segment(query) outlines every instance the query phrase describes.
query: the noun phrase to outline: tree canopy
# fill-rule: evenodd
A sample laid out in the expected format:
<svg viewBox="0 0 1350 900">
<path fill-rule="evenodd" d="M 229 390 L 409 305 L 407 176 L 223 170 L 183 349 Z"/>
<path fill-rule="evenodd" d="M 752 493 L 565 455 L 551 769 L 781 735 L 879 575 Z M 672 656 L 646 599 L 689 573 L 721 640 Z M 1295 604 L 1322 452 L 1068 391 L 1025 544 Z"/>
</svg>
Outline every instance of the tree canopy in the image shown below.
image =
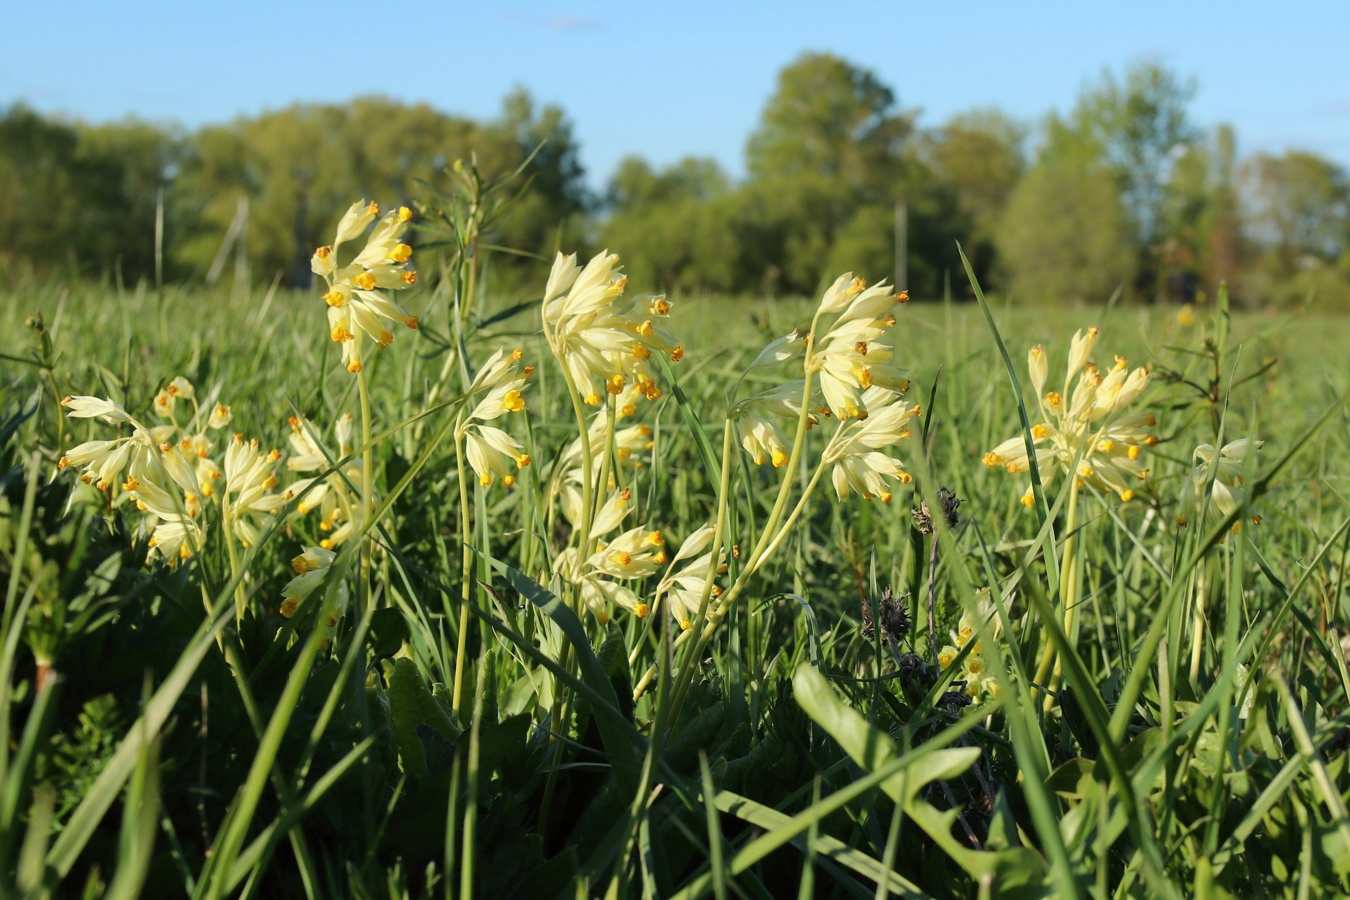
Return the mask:
<svg viewBox="0 0 1350 900">
<path fill-rule="evenodd" d="M 927 127 L 873 71 L 832 54 L 805 53 L 782 69 L 745 146 L 746 178 L 735 180 L 713 159 L 686 157 L 662 169 L 639 157 L 624 158 L 599 192 L 589 189 L 572 123 L 560 106 L 540 106 L 522 89 L 507 94 L 496 119 L 479 121 L 381 97 L 361 97 L 344 104 L 297 104 L 189 132 L 132 120 L 94 125 L 45 117 L 19 105 L 0 113 L 0 265 L 130 282 L 155 276 L 157 220 L 163 222 L 163 276 L 172 279 L 204 279 L 230 251 L 251 279 L 307 285 L 309 255 L 355 196 L 412 204 L 451 186 L 450 164 L 470 158 L 486 179 L 524 168 L 524 191 L 484 237 L 485 249 L 512 248 L 493 271 L 501 278 L 563 248 L 587 251 L 606 245 L 621 253 L 634 280 L 650 289 L 751 294 L 811 292 L 846 268 L 870 279 L 904 277 L 916 298 L 967 293 L 957 247 L 963 248 L 984 286 L 1041 301 L 1104 297 L 1118 289 L 1139 300 L 1191 300 L 1225 282 L 1238 303 L 1292 302 L 1312 290 L 1350 304 L 1350 179 L 1342 167 L 1305 149 L 1243 158 L 1231 127 L 1200 128 L 1189 113 L 1196 82 L 1153 62 L 1088 82 L 1068 112 L 1025 124 L 993 108 L 965 111 Z M 906 271 L 897 274 L 897 222 L 905 224 Z M 33 228 L 33 210 L 42 210 L 43 229 Z"/>
</svg>

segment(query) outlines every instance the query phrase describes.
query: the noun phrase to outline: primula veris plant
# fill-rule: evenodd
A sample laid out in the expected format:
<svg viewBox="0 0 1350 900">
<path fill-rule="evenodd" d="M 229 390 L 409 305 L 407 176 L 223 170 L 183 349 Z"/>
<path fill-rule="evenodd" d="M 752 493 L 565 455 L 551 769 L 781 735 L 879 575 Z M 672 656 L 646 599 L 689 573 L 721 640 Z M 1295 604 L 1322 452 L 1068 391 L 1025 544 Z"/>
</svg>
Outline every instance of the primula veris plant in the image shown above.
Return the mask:
<svg viewBox="0 0 1350 900">
<path fill-rule="evenodd" d="M 286 460 L 286 467 L 289 471 L 302 474 L 315 472 L 322 474 L 298 478 L 286 487 L 283 495 L 287 501 L 298 498 L 295 512 L 303 516 L 318 508 L 320 512 L 319 530 L 325 535 L 320 542 L 321 549 L 331 550 L 341 545 L 351 536 L 355 522 L 353 510 L 359 508 L 359 501 L 349 485 L 359 483 L 361 476 L 360 467 L 350 463 L 336 470 L 339 461 L 351 457 L 353 450 L 352 440 L 353 416 L 345 413 L 337 417 L 334 427 L 335 451 L 325 447 L 313 424 L 306 417 L 292 416 L 289 420 L 291 432 L 288 437 L 291 453 Z"/>
<path fill-rule="evenodd" d="M 197 405 L 193 385 L 180 375 L 156 395 L 152 405 L 156 413 L 170 422 L 153 426 L 146 425 L 113 400 L 87 396 L 67 396 L 61 401 L 71 419 L 90 418 L 124 429 L 129 428 L 131 433 L 118 438 L 88 440 L 68 450 L 58 461 L 58 469 L 81 468 L 80 480 L 104 493 L 110 504 L 118 505 L 124 497 L 143 513 L 142 527 L 152 558 L 159 557 L 173 565 L 198 553 L 208 536 L 202 512 L 205 503 L 221 499 L 219 488 L 225 473 L 215 460 L 213 433 L 224 429 L 233 418 L 228 405 L 214 404 L 208 412 Z M 251 512 L 276 511 L 261 494 L 250 493 L 245 504 Z M 188 402 L 193 412 L 179 425 L 177 403 Z M 241 538 L 256 534 L 253 523 L 244 521 L 236 532 Z"/>
<path fill-rule="evenodd" d="M 386 346 L 394 339 L 386 324 L 395 322 L 417 329 L 418 319 L 386 296 L 384 291 L 401 291 L 416 283 L 416 272 L 410 265 L 413 248 L 402 240 L 413 215 L 407 207 L 400 207 L 380 216 L 378 204 L 362 200 L 354 204 L 340 221 L 333 243 L 317 249 L 311 260 L 311 269 L 328 285 L 323 297 L 327 304 L 331 340 L 342 344 L 342 362 L 349 372 L 358 373 L 363 367 L 364 340 L 368 337 L 380 346 Z M 346 264 L 338 264 L 342 245 L 358 238 L 378 216 L 378 221 L 368 237 L 364 248 Z"/>
<path fill-rule="evenodd" d="M 1200 513 L 1207 497 L 1222 517 L 1227 517 L 1242 507 L 1246 500 L 1244 484 L 1251 458 L 1265 442 L 1250 438 L 1243 438 L 1226 444 L 1218 449 L 1208 443 L 1198 446 L 1193 452 L 1191 470 L 1183 481 L 1178 503 L 1180 510 L 1176 521 L 1179 526 L 1186 526 L 1190 518 Z M 1262 516 L 1252 513 L 1251 518 L 1252 524 L 1260 524 Z M 1235 532 L 1240 530 L 1241 522 L 1235 522 L 1233 528 Z"/>
<path fill-rule="evenodd" d="M 1105 375 L 1090 358 L 1099 331 L 1093 326 L 1074 334 L 1062 389 L 1045 391 L 1049 371 L 1044 347 L 1033 347 L 1028 353 L 1028 370 L 1044 420 L 1032 426 L 1031 434 L 1036 450 L 1036 462 L 1043 485 L 1049 486 L 1059 472 L 1072 473 L 1078 486 L 1084 485 L 1104 493 L 1115 493 L 1124 501 L 1132 500 L 1149 471 L 1142 457 L 1144 450 L 1157 444 L 1152 413 L 1126 413 L 1149 385 L 1149 373 L 1142 366 L 1130 371 L 1127 360 L 1118 356 Z M 984 465 L 1017 474 L 1030 471 L 1025 439 L 1020 434 L 996 446 L 983 457 Z M 1028 483 L 1020 498 L 1026 507 L 1033 503 L 1033 489 Z"/>
<path fill-rule="evenodd" d="M 517 478 L 517 471 L 530 464 L 531 459 L 520 442 L 503 429 L 491 423 L 506 415 L 523 412 L 527 406 L 524 394 L 534 367 L 522 364 L 523 352 L 517 348 L 508 353 L 500 349 L 485 363 L 471 384 L 468 392 L 475 405 L 460 422 L 455 431 L 456 440 L 463 442 L 465 455 L 481 486 L 487 488 L 499 479 L 504 487 L 513 487 Z"/>
<path fill-rule="evenodd" d="M 554 354 L 562 364 L 570 385 L 588 405 L 598 405 L 605 394 L 618 394 L 631 382 L 650 400 L 660 396 L 648 363 L 654 353 L 665 354 L 678 363 L 685 351 L 656 322 L 670 314 L 670 303 L 663 297 L 652 297 L 644 303 L 625 293 L 628 280 L 619 269 L 619 257 L 602 250 L 582 268 L 577 265 L 576 256 L 558 254 L 549 277 L 542 303 L 544 333 Z"/>
</svg>

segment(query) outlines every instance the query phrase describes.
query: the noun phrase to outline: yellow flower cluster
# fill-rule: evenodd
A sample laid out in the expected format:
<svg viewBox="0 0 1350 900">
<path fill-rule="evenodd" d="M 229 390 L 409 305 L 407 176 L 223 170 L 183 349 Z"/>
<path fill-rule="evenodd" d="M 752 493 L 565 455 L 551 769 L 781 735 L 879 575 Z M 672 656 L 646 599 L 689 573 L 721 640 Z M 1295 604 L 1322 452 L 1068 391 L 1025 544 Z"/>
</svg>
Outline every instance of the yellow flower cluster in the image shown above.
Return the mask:
<svg viewBox="0 0 1350 900">
<path fill-rule="evenodd" d="M 644 579 L 658 572 L 668 561 L 661 532 L 641 527 L 626 530 L 610 541 L 598 540 L 593 552 L 583 560 L 576 547 L 570 547 L 558 555 L 554 569 L 560 577 L 579 587 L 580 596 L 602 624 L 609 620 L 608 605 L 612 603 L 642 618 L 649 614 L 651 606 L 640 598 L 632 588 L 620 582 Z M 631 510 L 632 492 L 625 489 L 615 492 L 601 509 L 591 532 L 592 538 L 601 538 L 617 527 Z"/>
<path fill-rule="evenodd" d="M 713 564 L 712 552 L 703 553 L 712 540 L 715 531 L 711 525 L 705 525 L 691 533 L 681 545 L 667 573 L 658 584 L 655 595 L 657 605 L 665 598 L 672 618 L 682 630 L 691 629 L 693 617 L 697 614 Z M 719 553 L 716 574 L 726 573 L 725 549 Z M 714 598 L 722 594 L 722 589 L 714 583 L 710 596 Z M 676 571 L 681 562 L 685 563 Z"/>
<path fill-rule="evenodd" d="M 1226 517 L 1242 507 L 1246 499 L 1244 484 L 1249 458 L 1263 446 L 1263 441 L 1245 438 L 1226 444 L 1217 450 L 1212 444 L 1202 444 L 1194 450 L 1191 470 L 1183 483 L 1179 500 L 1180 512 L 1176 523 L 1184 528 L 1188 523 L 1188 516 L 1201 513 L 1207 495 L 1220 516 Z M 1260 524 L 1262 517 L 1253 513 L 1251 517 L 1252 525 Z M 1240 531 L 1241 523 L 1235 522 L 1233 528 L 1234 532 Z"/>
<path fill-rule="evenodd" d="M 342 344 L 342 360 L 349 372 L 359 372 L 362 367 L 364 339 L 368 336 L 380 346 L 387 346 L 394 338 L 385 323 L 398 321 L 410 328 L 418 328 L 418 319 L 380 292 L 405 289 L 416 283 L 416 271 L 409 266 L 413 248 L 402 240 L 413 214 L 406 206 L 380 216 L 378 205 L 362 200 L 350 207 L 341 219 L 333 243 L 317 249 L 311 260 L 311 270 L 325 280 L 327 289 L 323 296 L 327 304 L 331 339 Z M 359 237 L 379 217 L 362 251 L 346 265 L 338 266 L 338 254 L 340 246 Z"/>
<path fill-rule="evenodd" d="M 58 469 L 81 468 L 80 480 L 108 493 L 114 502 L 124 495 L 145 515 L 143 527 L 151 554 L 174 564 L 192 556 L 203 546 L 207 533 L 201 514 L 205 503 L 219 501 L 223 515 L 228 515 L 234 536 L 246 546 L 257 540 L 259 530 L 286 501 L 272 491 L 276 482 L 270 470 L 281 454 L 260 452 L 256 441 L 245 445 L 240 434 L 226 447 L 224 467 L 215 462 L 211 433 L 225 428 L 233 418 L 228 405 L 209 403 L 209 410 L 197 404 L 194 386 L 181 375 L 157 394 L 152 407 L 169 423 L 148 427 L 112 400 L 88 396 L 68 396 L 61 401 L 70 418 L 97 418 L 106 423 L 130 427 L 131 434 L 107 440 L 88 440 L 68 450 L 59 460 Z M 189 403 L 193 412 L 181 425 L 178 420 L 178 403 Z"/>
<path fill-rule="evenodd" d="M 516 471 L 530 464 L 531 459 L 519 442 L 504 430 L 488 423 L 510 413 L 520 413 L 527 407 L 523 394 L 529 377 L 533 374 L 533 366 L 522 366 L 523 351 L 516 349 L 508 354 L 499 349 L 480 370 L 469 388 L 469 396 L 481 395 L 474 408 L 457 428 L 457 439 L 463 440 L 467 459 L 483 487 L 490 487 L 498 477 L 504 486 L 511 487 L 516 483 Z"/>
<path fill-rule="evenodd" d="M 953 643 L 944 646 L 938 653 L 938 664 L 944 670 L 949 669 L 963 650 L 975 639 L 976 624 L 981 621 L 987 622 L 997 638 L 1001 633 L 1001 623 L 989 598 L 989 589 L 981 589 L 977 599 L 977 618 L 964 611 L 958 622 L 957 630 L 949 633 Z M 978 640 L 963 660 L 961 669 L 955 680 L 965 682 L 964 690 L 976 703 L 984 694 L 997 699 L 999 692 L 998 682 L 990 674 L 984 654 L 986 650 Z"/>
<path fill-rule="evenodd" d="M 300 497 L 295 512 L 304 516 L 316 508 L 321 510 L 319 529 L 327 535 L 320 542 L 320 549 L 331 550 L 345 542 L 353 533 L 360 502 L 349 485 L 359 484 L 361 475 L 359 462 L 352 461 L 344 469 L 297 479 L 287 486 L 283 494 L 287 501 Z M 289 471 L 297 473 L 325 472 L 353 453 L 352 436 L 354 424 L 352 414 L 342 414 L 336 421 L 334 432 L 338 449 L 335 453 L 327 450 L 320 441 L 317 431 L 307 418 L 291 417 L 289 421 L 291 432 L 288 439 L 292 451 L 285 464 Z"/>
<path fill-rule="evenodd" d="M 1105 374 L 1090 359 L 1099 331 L 1094 327 L 1074 333 L 1062 391 L 1044 391 L 1049 376 L 1045 348 L 1033 346 L 1028 355 L 1028 370 L 1044 420 L 1032 427 L 1031 434 L 1042 484 L 1049 485 L 1060 470 L 1075 475 L 1079 485 L 1117 494 L 1123 501 L 1130 501 L 1149 472 L 1141 458 L 1145 449 L 1158 443 L 1151 430 L 1157 422 L 1151 413 L 1124 414 L 1149 385 L 1149 374 L 1142 366 L 1130 371 L 1127 360 L 1119 356 Z M 983 457 L 984 465 L 1017 474 L 1030 471 L 1025 438 L 1020 434 L 996 446 Z M 1028 507 L 1033 504 L 1033 488 L 1028 484 L 1020 501 Z"/>
<path fill-rule="evenodd" d="M 617 395 L 632 383 L 649 399 L 656 399 L 661 393 L 651 374 L 648 362 L 655 353 L 666 354 L 674 363 L 683 359 L 684 349 L 655 322 L 669 315 L 670 304 L 663 296 L 651 297 L 642 306 L 637 299 L 624 296 L 627 282 L 618 265 L 618 256 L 603 251 L 581 268 L 574 255 L 557 254 L 542 301 L 544 328 L 551 350 L 564 366 L 572 384 L 587 405 L 597 405 L 606 393 Z"/>
<path fill-rule="evenodd" d="M 869 395 L 873 402 L 883 405 L 909 388 L 902 372 L 891 364 L 893 355 L 889 334 L 897 321 L 892 308 L 909 300 L 906 292 L 895 293 L 884 282 L 868 287 L 862 279 L 847 273 L 838 278 L 823 296 L 817 316 L 839 315 L 807 354 L 807 370 L 818 372 L 820 388 L 830 411 L 837 419 L 866 418 L 871 411 L 864 393 L 874 386 L 883 389 Z"/>
</svg>

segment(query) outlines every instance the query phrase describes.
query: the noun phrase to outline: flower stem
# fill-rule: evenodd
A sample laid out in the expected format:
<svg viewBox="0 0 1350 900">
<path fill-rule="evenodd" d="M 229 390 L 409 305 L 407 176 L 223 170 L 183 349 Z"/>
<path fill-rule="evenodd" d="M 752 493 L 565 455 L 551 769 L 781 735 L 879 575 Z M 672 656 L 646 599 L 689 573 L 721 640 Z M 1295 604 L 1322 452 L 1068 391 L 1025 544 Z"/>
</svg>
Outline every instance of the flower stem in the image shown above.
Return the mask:
<svg viewBox="0 0 1350 900">
<path fill-rule="evenodd" d="M 360 573 L 358 587 L 358 608 L 364 615 L 370 602 L 371 545 L 373 536 L 365 521 L 370 515 L 373 508 L 373 492 L 374 460 L 372 436 L 371 408 L 365 369 L 361 368 L 357 373 L 362 421 L 362 465 L 360 515 L 356 524 L 362 531 L 360 554 Z"/>
<path fill-rule="evenodd" d="M 1066 536 L 1061 560 L 1060 583 L 1060 604 L 1066 636 L 1070 635 L 1074 619 L 1077 602 L 1077 568 L 1076 559 L 1078 540 L 1076 532 L 1076 518 L 1079 489 L 1079 478 L 1071 477 L 1069 487 L 1070 492 L 1065 527 Z M 1047 639 L 1033 682 L 1033 689 L 1044 691 L 1046 711 L 1053 705 L 1053 686 L 1045 683 L 1051 675 L 1053 665 L 1056 678 L 1060 669 L 1053 642 Z"/>
<path fill-rule="evenodd" d="M 456 424 L 454 444 L 459 485 L 460 515 L 460 530 L 462 554 L 462 582 L 454 679 L 452 693 L 452 716 L 459 718 L 461 708 L 464 664 L 467 650 L 467 636 L 470 625 L 468 607 L 471 595 L 470 587 L 472 571 L 472 551 L 470 541 L 470 519 L 466 478 L 462 447 L 463 437 L 460 433 L 460 424 Z"/>
<path fill-rule="evenodd" d="M 241 624 L 246 605 L 246 596 L 242 581 L 238 579 L 239 573 L 239 563 L 233 531 L 233 519 L 229 502 L 227 485 L 226 490 L 222 492 L 222 522 L 221 526 L 226 546 L 232 580 L 237 580 L 235 588 L 236 624 Z"/>
</svg>

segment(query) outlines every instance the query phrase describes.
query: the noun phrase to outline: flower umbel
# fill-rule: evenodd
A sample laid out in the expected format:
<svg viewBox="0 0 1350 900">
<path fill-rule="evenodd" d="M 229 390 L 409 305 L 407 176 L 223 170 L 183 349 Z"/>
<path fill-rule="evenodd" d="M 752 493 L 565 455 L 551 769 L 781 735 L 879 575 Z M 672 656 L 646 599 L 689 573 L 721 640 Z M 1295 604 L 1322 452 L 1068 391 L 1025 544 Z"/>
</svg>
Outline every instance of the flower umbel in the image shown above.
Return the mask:
<svg viewBox="0 0 1350 900">
<path fill-rule="evenodd" d="M 416 283 L 416 271 L 409 266 L 412 248 L 402 240 L 412 216 L 408 207 L 401 207 L 380 217 L 361 252 L 346 266 L 337 266 L 337 255 L 341 245 L 359 236 L 379 214 L 378 205 L 363 200 L 353 205 L 340 221 L 333 244 L 316 250 L 311 261 L 312 271 L 324 279 L 327 287 L 323 297 L 327 304 L 331 339 L 342 344 L 342 360 L 349 372 L 359 372 L 362 367 L 364 339 L 368 336 L 381 346 L 387 346 L 394 338 L 385 323 L 400 322 L 410 328 L 418 327 L 418 320 L 380 291 L 402 290 Z"/>
<path fill-rule="evenodd" d="M 1049 373 L 1044 347 L 1033 347 L 1028 356 L 1028 368 L 1044 420 L 1030 429 L 1042 483 L 1048 485 L 1060 471 L 1073 473 L 1079 484 L 1115 494 L 1129 502 L 1149 472 L 1141 458 L 1145 449 L 1158 443 L 1151 430 L 1157 423 L 1151 413 L 1122 414 L 1147 388 L 1150 374 L 1142 367 L 1129 370 L 1127 360 L 1119 356 L 1105 375 L 1089 360 L 1098 332 L 1095 327 L 1074 334 L 1063 391 L 1043 391 Z M 1023 435 L 1018 435 L 996 446 L 982 458 L 988 467 L 1001 467 L 1013 474 L 1031 470 Z M 1033 502 L 1033 489 L 1028 484 L 1020 501 L 1029 507 Z M 1078 381 L 1069 389 L 1075 374 Z"/>
<path fill-rule="evenodd" d="M 1263 446 L 1264 441 L 1250 438 L 1245 438 L 1228 443 L 1218 450 L 1211 444 L 1202 444 L 1194 450 L 1191 471 L 1183 484 L 1179 500 L 1178 525 L 1184 527 L 1188 524 L 1188 516 L 1200 514 L 1207 496 L 1222 517 L 1227 517 L 1242 507 L 1246 499 L 1244 484 L 1250 457 Z M 1260 515 L 1251 514 L 1252 525 L 1259 524 L 1262 519 Z M 1241 522 L 1234 522 L 1234 532 L 1240 531 Z"/>
<path fill-rule="evenodd" d="M 652 297 L 643 302 L 625 295 L 627 280 L 618 266 L 618 256 L 603 250 L 581 269 L 577 264 L 575 255 L 556 257 L 543 298 L 543 320 L 550 347 L 567 371 L 572 383 L 586 405 L 598 405 L 605 393 L 620 394 L 627 385 L 634 384 L 651 400 L 661 396 L 646 362 L 656 353 L 666 354 L 675 363 L 684 357 L 683 347 L 653 321 L 668 316 L 671 304 L 663 297 Z"/>
</svg>

